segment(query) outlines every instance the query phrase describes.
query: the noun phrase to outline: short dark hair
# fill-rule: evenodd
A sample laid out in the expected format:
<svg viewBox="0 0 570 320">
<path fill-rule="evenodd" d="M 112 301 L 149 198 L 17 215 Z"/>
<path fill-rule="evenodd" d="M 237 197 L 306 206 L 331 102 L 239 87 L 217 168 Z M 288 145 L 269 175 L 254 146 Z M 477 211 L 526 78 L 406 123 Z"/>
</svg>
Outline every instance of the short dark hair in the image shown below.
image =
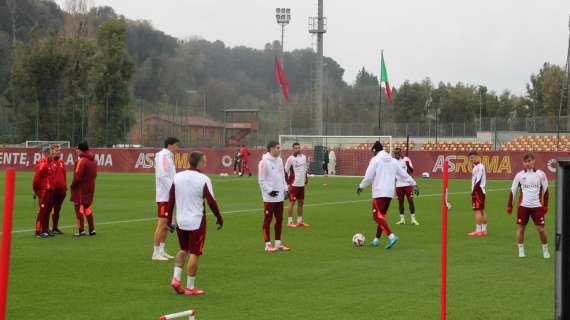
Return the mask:
<svg viewBox="0 0 570 320">
<path fill-rule="evenodd" d="M 205 154 L 199 151 L 193 151 L 195 152 L 191 152 L 189 161 L 190 163 L 190 167 L 194 169 L 195 169 L 199 166 L 198 165 L 203 158 Z"/>
<path fill-rule="evenodd" d="M 41 147 L 42 154 L 47 155 L 49 155 L 51 150 L 51 147 L 49 145 L 45 145 Z"/>
<path fill-rule="evenodd" d="M 78 143 L 77 149 L 78 149 L 84 152 L 88 151 L 89 149 L 88 143 L 85 141 Z"/>
<path fill-rule="evenodd" d="M 270 151 L 270 149 L 276 147 L 278 145 L 280 145 L 280 143 L 276 141 L 269 141 L 269 143 L 267 145 L 267 151 Z"/>
<path fill-rule="evenodd" d="M 475 150 L 471 150 L 468 154 L 468 156 L 477 156 L 479 155 L 477 151 Z"/>
<path fill-rule="evenodd" d="M 164 148 L 166 148 L 170 145 L 173 145 L 179 142 L 179 139 L 178 139 L 174 137 L 167 137 L 164 142 Z"/>
<path fill-rule="evenodd" d="M 299 146 L 300 146 L 300 143 L 296 142 L 295 141 L 292 145 L 292 147 Z"/>
<path fill-rule="evenodd" d="M 523 155 L 523 161 L 532 160 L 536 159 L 535 158 L 533 153 L 529 152 L 528 152 Z"/>
<path fill-rule="evenodd" d="M 381 151 L 383 150 L 383 146 L 380 141 L 376 141 L 373 145 L 371 149 L 372 150 L 374 154 L 376 154 Z"/>
</svg>

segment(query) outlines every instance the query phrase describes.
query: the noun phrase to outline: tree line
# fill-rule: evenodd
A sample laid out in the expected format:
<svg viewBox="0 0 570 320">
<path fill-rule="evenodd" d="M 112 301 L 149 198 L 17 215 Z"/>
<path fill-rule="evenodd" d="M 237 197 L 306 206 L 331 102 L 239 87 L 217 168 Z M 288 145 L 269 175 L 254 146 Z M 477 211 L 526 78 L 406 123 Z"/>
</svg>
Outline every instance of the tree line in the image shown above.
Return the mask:
<svg viewBox="0 0 570 320">
<path fill-rule="evenodd" d="M 109 145 L 128 142 L 129 132 L 143 114 L 156 113 L 177 116 L 202 116 L 204 109 L 207 117 L 222 121 L 226 108 L 257 108 L 261 110 L 262 130 L 275 135 L 286 128 L 310 128 L 313 124 L 315 52 L 310 48 L 284 52 L 285 68 L 290 83 L 291 101 L 285 106 L 274 80 L 273 59 L 281 53 L 280 41 L 269 41 L 262 50 L 242 46 L 228 47 L 221 41 L 209 41 L 196 37 L 177 39 L 154 28 L 151 22 L 143 20 L 130 20 L 118 14 L 110 7 L 89 7 L 86 0 L 68 0 L 64 9 L 48 0 L 0 0 L 0 127 L 0 142 L 21 142 L 25 140 L 68 140 L 76 142 L 87 138 L 93 145 Z M 380 92 L 376 75 L 362 68 L 353 84 L 343 81 L 344 70 L 333 58 L 325 57 L 326 122 L 357 123 L 376 127 L 379 99 L 383 99 L 384 120 L 396 122 L 427 121 L 436 117 L 441 121 L 471 121 L 479 117 L 525 117 L 557 114 L 565 75 L 561 67 L 546 62 L 536 74 L 531 75 L 525 96 L 517 96 L 508 91 L 498 93 L 487 89 L 484 85 L 440 83 L 436 85 L 428 78 L 419 82 L 406 81 L 394 88 L 394 106 L 388 106 L 385 95 Z"/>
</svg>

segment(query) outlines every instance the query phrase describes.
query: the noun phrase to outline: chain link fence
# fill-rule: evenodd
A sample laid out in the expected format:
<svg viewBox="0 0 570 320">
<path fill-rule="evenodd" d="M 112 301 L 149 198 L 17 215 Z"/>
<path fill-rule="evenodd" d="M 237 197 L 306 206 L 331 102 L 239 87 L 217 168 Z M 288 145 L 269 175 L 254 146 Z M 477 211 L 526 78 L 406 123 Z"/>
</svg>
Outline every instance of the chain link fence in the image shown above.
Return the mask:
<svg viewBox="0 0 570 320">
<path fill-rule="evenodd" d="M 370 119 L 365 122 L 343 123 L 325 121 L 322 133 L 306 124 L 314 123 L 308 110 L 304 124 L 298 125 L 292 119 L 292 113 L 283 107 L 267 106 L 260 108 L 258 129 L 245 136 L 241 142 L 251 146 L 265 146 L 269 140 L 278 140 L 280 135 L 369 136 L 383 135 L 398 138 L 410 137 L 423 140 L 453 139 L 478 140 L 491 141 L 496 147 L 518 135 L 533 134 L 542 134 L 555 135 L 559 132 L 563 134 L 570 134 L 570 116 L 544 116 L 528 118 L 499 117 L 478 119 L 462 122 L 441 122 L 433 120 L 413 121 L 401 123 L 385 121 L 379 129 L 375 119 Z M 151 103 L 140 100 L 131 100 L 130 109 L 132 119 L 130 128 L 125 127 L 123 141 L 124 145 L 160 146 L 165 136 L 177 136 L 182 140 L 185 147 L 222 147 L 226 145 L 226 124 L 222 115 L 205 113 L 201 107 L 163 103 Z M 0 97 L 0 145 L 17 144 L 27 140 L 45 140 L 40 131 L 29 137 L 18 137 L 16 115 L 13 110 L 7 107 L 8 103 Z M 87 137 L 88 112 L 81 113 L 83 108 L 88 109 L 88 103 L 84 106 L 78 104 L 72 132 L 62 132 L 59 138 L 77 143 L 81 137 Z"/>
</svg>

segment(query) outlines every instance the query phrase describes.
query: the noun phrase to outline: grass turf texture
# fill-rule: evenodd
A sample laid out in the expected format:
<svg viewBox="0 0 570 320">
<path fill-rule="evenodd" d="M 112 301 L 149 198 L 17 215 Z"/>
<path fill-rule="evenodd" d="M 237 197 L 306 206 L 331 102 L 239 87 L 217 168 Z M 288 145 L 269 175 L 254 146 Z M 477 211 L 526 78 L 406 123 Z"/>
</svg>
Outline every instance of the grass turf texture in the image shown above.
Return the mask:
<svg viewBox="0 0 570 320">
<path fill-rule="evenodd" d="M 213 177 L 214 190 L 226 219 L 224 229 L 217 231 L 210 213 L 205 253 L 201 260 L 197 285 L 209 293 L 200 297 L 177 296 L 169 286 L 174 262 L 151 261 L 153 231 L 155 226 L 154 175 L 124 174 L 99 174 L 94 207 L 97 237 L 74 239 L 71 235 L 75 228 L 65 228 L 66 235 L 48 239 L 36 239 L 31 235 L 36 215 L 31 195 L 31 173 L 18 172 L 7 319 L 158 319 L 159 315 L 195 308 L 199 319 L 439 319 L 440 286 L 441 180 L 419 181 L 423 194 L 415 200 L 420 227 L 394 225 L 398 218 L 396 201 L 392 202 L 389 217 L 393 230 L 402 238 L 394 249 L 352 246 L 351 236 L 358 232 L 365 234 L 368 243 L 374 236 L 368 189 L 360 198 L 355 195 L 358 178 L 330 178 L 325 188 L 323 178 L 312 178 L 307 190 L 305 219 L 312 227 L 306 230 L 284 228 L 284 242 L 292 248 L 292 252 L 268 254 L 263 251 L 261 202 L 256 178 Z M 553 261 L 543 261 L 536 231 L 531 224 L 527 230 L 526 250 L 528 258 L 519 260 L 515 243 L 515 218 L 504 213 L 510 181 L 489 181 L 487 201 L 490 234 L 489 238 L 473 239 L 465 235 L 474 228 L 470 206 L 469 181 L 451 179 L 449 200 L 454 205 L 449 217 L 448 319 L 553 319 Z M 72 207 L 66 198 L 60 225 L 69 226 L 75 222 Z M 173 255 L 178 247 L 175 235 L 168 235 L 167 250 Z M 547 215 L 548 231 L 552 241 L 553 213 Z M 0 190 L 4 189 L 4 173 L 0 173 Z"/>
</svg>

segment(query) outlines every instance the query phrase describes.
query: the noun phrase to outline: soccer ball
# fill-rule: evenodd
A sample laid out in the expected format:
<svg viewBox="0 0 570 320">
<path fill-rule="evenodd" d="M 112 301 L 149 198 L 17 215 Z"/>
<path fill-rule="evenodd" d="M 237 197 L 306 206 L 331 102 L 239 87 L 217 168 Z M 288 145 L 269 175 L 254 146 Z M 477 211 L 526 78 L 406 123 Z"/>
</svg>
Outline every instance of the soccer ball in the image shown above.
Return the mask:
<svg viewBox="0 0 570 320">
<path fill-rule="evenodd" d="M 358 233 L 353 236 L 352 241 L 354 245 L 355 246 L 359 247 L 364 245 L 365 241 L 365 238 L 363 234 Z"/>
</svg>

